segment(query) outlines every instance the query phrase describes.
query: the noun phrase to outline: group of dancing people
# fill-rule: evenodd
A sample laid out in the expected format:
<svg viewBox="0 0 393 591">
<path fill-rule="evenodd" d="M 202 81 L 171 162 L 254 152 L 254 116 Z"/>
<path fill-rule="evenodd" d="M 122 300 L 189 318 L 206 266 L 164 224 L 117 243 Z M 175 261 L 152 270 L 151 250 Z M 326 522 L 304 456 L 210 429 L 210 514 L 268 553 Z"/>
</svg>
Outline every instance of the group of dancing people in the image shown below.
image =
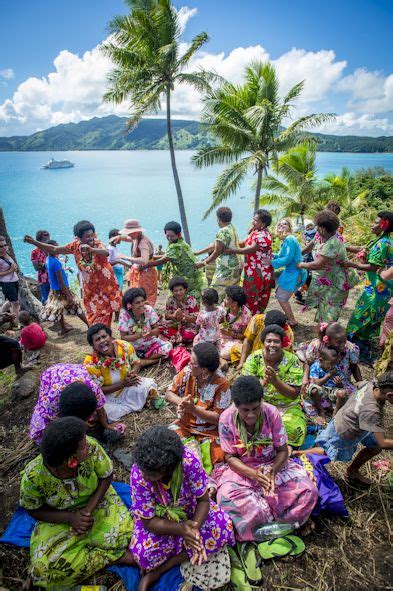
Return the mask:
<svg viewBox="0 0 393 591">
<path fill-rule="evenodd" d="M 320 496 L 315 481 L 296 457 L 301 453 L 323 454 L 333 461 L 348 461 L 347 477 L 357 484 L 369 484 L 359 468 L 383 449 L 392 449 L 393 440 L 385 438 L 382 418 L 385 401 L 393 403 L 393 371 L 386 371 L 372 381 L 363 381 L 359 366 L 361 355 L 369 356 L 371 339 L 380 332 L 386 346 L 391 343 L 392 247 L 393 212 L 380 212 L 372 228 L 375 238 L 366 249 L 359 250 L 344 243 L 338 217 L 331 208 L 321 211 L 314 220 L 315 233 L 302 250 L 289 219 L 280 220 L 276 229 L 282 248 L 274 255 L 270 212 L 257 210 L 247 239 L 239 242 L 229 207 L 217 210 L 218 232 L 213 242 L 196 254 L 183 239 L 178 222 L 167 222 L 164 229 L 169 247 L 159 256 L 137 220 L 126 220 L 123 229 L 112 231 L 108 248 L 96 238 L 94 225 L 84 220 L 74 226 L 74 241 L 62 247 L 49 239 L 24 238 L 44 254 L 50 286 L 41 319 L 59 322 L 62 336 L 70 330 L 65 320 L 65 312 L 76 314 L 88 325 L 87 342 L 91 349 L 80 364 L 56 364 L 42 372 L 39 395 L 30 423 L 30 437 L 40 446 L 40 454 L 23 469 L 19 502 L 37 521 L 30 543 L 31 573 L 25 588 L 75 585 L 110 564 L 139 566 L 142 576 L 138 590 L 145 591 L 171 566 L 187 564 L 189 569 L 212 563 L 228 545 L 255 541 L 259 527 L 276 522 L 296 525 L 305 535 L 315 528 L 310 516 Z M 177 417 L 172 424 L 155 426 L 142 433 L 134 445 L 130 478 L 131 511 L 125 507 L 112 486 L 113 465 L 103 446 L 128 436 L 122 418 L 147 406 L 159 419 L 162 403 L 172 405 Z M 289 301 L 308 284 L 304 305 L 315 308 L 319 336 L 295 347 L 296 319 Z M 172 361 L 177 373 L 164 394 L 153 378 L 145 377 L 143 367 Z M 59 255 L 73 254 L 81 277 L 83 307 L 69 287 Z M 366 271 L 367 281 L 346 329 L 338 320 L 349 292 L 361 279 L 357 271 Z M 157 311 L 157 267 L 166 269 L 170 294 L 162 314 Z M 309 421 L 322 427 L 311 450 L 303 450 Z M 116 249 L 122 239 L 132 243 L 131 257 L 125 256 Z M 280 309 L 266 310 L 274 283 Z M 7 364 L 15 364 L 17 346 L 7 342 Z M 129 266 L 127 290 L 114 266 Z M 225 374 L 230 365 L 240 374 L 231 384 Z M 205 270 L 214 262 L 216 268 L 208 288 Z M 5 278 L 2 260 L 13 262 L 5 250 L 0 260 L 0 279 Z M 111 324 L 115 315 L 120 338 L 113 337 Z M 347 253 L 360 250 L 354 263 Z"/>
</svg>

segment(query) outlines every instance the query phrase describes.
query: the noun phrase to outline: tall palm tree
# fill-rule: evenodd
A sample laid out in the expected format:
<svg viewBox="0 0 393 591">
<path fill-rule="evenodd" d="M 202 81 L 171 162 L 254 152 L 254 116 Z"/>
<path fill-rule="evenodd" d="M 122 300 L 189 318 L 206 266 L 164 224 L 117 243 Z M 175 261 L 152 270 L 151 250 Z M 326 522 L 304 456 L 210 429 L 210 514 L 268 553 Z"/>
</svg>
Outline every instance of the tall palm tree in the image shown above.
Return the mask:
<svg viewBox="0 0 393 591">
<path fill-rule="evenodd" d="M 359 214 L 363 209 L 367 207 L 367 190 L 357 193 L 355 186 L 354 177 L 348 168 L 343 167 L 340 174 L 328 173 L 324 178 L 320 187 L 321 194 L 325 199 L 325 203 L 329 200 L 337 201 L 341 207 L 342 211 L 341 217 L 348 217 Z"/>
<path fill-rule="evenodd" d="M 111 37 L 102 47 L 103 52 L 111 59 L 115 66 L 108 76 L 109 87 L 104 96 L 104 101 L 119 104 L 126 100 L 130 100 L 130 127 L 136 126 L 144 114 L 158 112 L 161 107 L 161 99 L 165 97 L 166 105 L 167 133 L 173 174 L 178 198 L 181 222 L 185 239 L 190 244 L 190 237 L 183 196 L 176 164 L 171 121 L 171 94 L 177 84 L 191 84 L 199 91 L 207 88 L 207 76 L 200 72 L 195 73 L 183 72 L 192 57 L 208 40 L 208 35 L 204 32 L 196 35 L 183 53 L 180 52 L 182 29 L 177 11 L 169 0 L 125 0 L 131 11 L 128 15 L 115 17 L 109 24 Z"/>
<path fill-rule="evenodd" d="M 300 216 L 303 226 L 305 214 L 311 210 L 319 196 L 319 190 L 316 165 L 316 143 L 301 143 L 282 155 L 273 165 L 273 171 L 280 176 L 267 175 L 263 180 L 261 187 L 269 192 L 261 195 L 260 204 L 274 205 L 280 209 L 283 215 L 291 217 L 295 215 Z"/>
<path fill-rule="evenodd" d="M 236 192 L 246 175 L 251 171 L 256 175 L 256 187 L 254 199 L 254 210 L 258 209 L 263 175 L 267 173 L 270 163 L 277 161 L 278 153 L 286 151 L 304 139 L 304 130 L 329 120 L 334 116 L 330 114 L 313 114 L 299 118 L 284 129 L 283 124 L 290 115 L 296 100 L 303 90 L 304 82 L 299 82 L 281 99 L 279 92 L 279 80 L 274 67 L 270 63 L 252 62 L 245 70 L 245 80 L 243 84 L 237 85 L 225 81 L 217 87 L 209 88 L 203 100 L 204 106 L 202 114 L 202 121 L 217 138 L 216 145 L 200 149 L 193 159 L 194 164 L 199 168 L 216 164 L 231 164 L 219 176 L 213 189 L 212 204 L 206 213 L 205 217 L 218 205 Z"/>
</svg>

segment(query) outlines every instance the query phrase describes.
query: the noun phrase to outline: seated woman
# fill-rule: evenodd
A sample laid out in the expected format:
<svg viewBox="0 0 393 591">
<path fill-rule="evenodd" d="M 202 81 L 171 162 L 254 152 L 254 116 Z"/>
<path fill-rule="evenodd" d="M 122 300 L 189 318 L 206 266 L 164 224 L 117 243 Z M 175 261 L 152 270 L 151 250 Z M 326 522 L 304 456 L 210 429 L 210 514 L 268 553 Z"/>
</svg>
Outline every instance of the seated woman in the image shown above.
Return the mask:
<svg viewBox="0 0 393 591">
<path fill-rule="evenodd" d="M 143 408 L 149 395 L 153 398 L 157 398 L 157 385 L 152 378 L 141 377 L 137 375 L 140 368 L 140 363 L 134 348 L 131 344 L 119 339 L 112 339 L 112 330 L 103 324 L 95 324 L 87 330 L 87 341 L 93 349 L 93 353 L 85 357 L 84 361 L 87 371 L 101 383 L 103 391 L 106 397 L 105 409 L 109 422 L 114 422 L 129 413 L 139 411 Z"/>
<path fill-rule="evenodd" d="M 47 425 L 59 416 L 59 405 L 61 393 L 66 387 L 72 384 L 85 384 L 94 394 L 97 401 L 97 412 L 96 410 L 97 422 L 105 429 L 109 429 L 115 432 L 118 431 L 119 426 L 116 422 L 109 425 L 106 413 L 104 408 L 106 401 L 104 394 L 98 382 L 89 373 L 83 365 L 73 364 L 57 364 L 50 367 L 41 374 L 40 385 L 38 399 L 31 418 L 29 434 L 30 438 L 38 444 L 40 444 L 42 438 L 43 432 Z"/>
<path fill-rule="evenodd" d="M 30 462 L 23 470 L 20 491 L 20 503 L 37 522 L 30 540 L 31 578 L 25 585 L 26 590 L 32 585 L 39 587 L 62 587 L 71 588 L 111 563 L 130 565 L 134 563 L 130 553 L 127 548 L 133 531 L 133 523 L 126 508 L 111 486 L 113 468 L 110 459 L 95 440 L 86 437 L 86 424 L 76 417 L 64 417 L 52 422 L 45 430 L 41 445 L 41 454 Z"/>
<path fill-rule="evenodd" d="M 188 287 L 188 283 L 184 277 L 174 276 L 169 283 L 169 290 L 173 293 L 166 302 L 165 321 L 161 327 L 161 333 L 167 338 L 174 343 L 190 344 L 196 335 L 196 328 L 195 323 L 199 310 L 197 300 L 191 295 L 187 293 Z"/>
<path fill-rule="evenodd" d="M 131 551 L 143 573 L 139 591 L 145 591 L 165 572 L 174 566 L 190 560 L 194 565 L 204 563 L 210 555 L 218 552 L 227 544 L 234 544 L 233 524 L 223 510 L 210 500 L 208 492 L 208 478 L 199 461 L 193 453 L 182 444 L 178 435 L 164 426 L 154 426 L 139 437 L 133 452 L 134 464 L 131 470 L 131 486 L 132 512 L 135 522 L 135 526 L 130 546 Z"/>
<path fill-rule="evenodd" d="M 261 339 L 264 345 L 263 349 L 251 354 L 245 363 L 242 370 L 242 375 L 253 375 L 259 377 L 265 392 L 266 400 L 278 408 L 283 423 L 288 437 L 288 444 L 293 447 L 298 447 L 303 444 L 306 433 L 306 418 L 302 410 L 300 399 L 300 393 L 303 371 L 300 361 L 296 355 L 282 349 L 285 336 L 284 330 L 279 325 L 271 325 L 265 327 L 261 335 Z"/>
<path fill-rule="evenodd" d="M 226 310 L 226 314 L 224 320 L 221 324 L 220 332 L 221 334 L 220 351 L 220 355 L 223 361 L 222 368 L 227 367 L 226 361 L 230 359 L 231 350 L 234 345 L 241 345 L 244 338 L 244 333 L 252 317 L 252 314 L 246 305 L 247 297 L 243 287 L 235 285 L 225 287 L 225 293 L 224 306 Z"/>
<path fill-rule="evenodd" d="M 291 327 L 288 323 L 286 315 L 281 310 L 270 310 L 265 314 L 258 314 L 252 317 L 244 333 L 244 341 L 240 344 L 238 343 L 232 346 L 230 353 L 231 362 L 234 363 L 238 362 L 237 369 L 241 370 L 246 360 L 251 353 L 263 348 L 263 344 L 261 341 L 260 336 L 265 326 L 276 324 L 282 327 L 285 332 L 285 337 L 283 345 L 284 350 L 292 351 L 294 340 L 294 334 Z"/>
<path fill-rule="evenodd" d="M 176 405 L 179 418 L 169 427 L 174 430 L 184 439 L 194 438 L 200 446 L 205 468 L 209 471 L 213 465 L 224 460 L 224 456 L 219 443 L 218 434 L 218 423 L 221 412 L 231 404 L 229 381 L 218 371 L 219 365 L 219 355 L 215 346 L 211 343 L 204 342 L 196 345 L 192 350 L 190 364 L 178 373 L 166 393 L 167 401 Z M 210 448 L 210 456 L 205 450 Z"/>
<path fill-rule="evenodd" d="M 160 359 L 168 357 L 169 352 L 172 348 L 172 343 L 159 338 L 160 331 L 158 326 L 159 316 L 152 307 L 146 304 L 146 300 L 145 291 L 140 288 L 130 288 L 124 294 L 122 300 L 122 308 L 119 319 L 119 328 L 122 340 L 127 341 L 132 343 L 138 356 L 144 358 L 144 365 L 151 365 L 157 363 Z"/>
<path fill-rule="evenodd" d="M 233 520 L 236 538 L 240 541 L 254 541 L 255 531 L 262 525 L 273 521 L 306 524 L 318 498 L 318 490 L 309 478 L 305 470 L 288 457 L 287 436 L 278 409 L 263 400 L 264 390 L 258 379 L 252 376 L 242 376 L 237 379 L 231 389 L 233 404 L 220 416 L 219 427 L 220 439 L 227 463 L 216 471 L 217 501 Z"/>
</svg>

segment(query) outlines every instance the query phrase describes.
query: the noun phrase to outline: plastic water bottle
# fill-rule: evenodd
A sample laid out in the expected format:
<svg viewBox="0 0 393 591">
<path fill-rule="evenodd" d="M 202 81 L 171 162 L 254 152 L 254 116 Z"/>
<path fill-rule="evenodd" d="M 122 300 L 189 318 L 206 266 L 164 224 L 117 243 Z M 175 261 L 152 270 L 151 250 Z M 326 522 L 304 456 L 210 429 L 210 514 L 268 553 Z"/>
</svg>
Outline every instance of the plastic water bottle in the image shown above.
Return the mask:
<svg viewBox="0 0 393 591">
<path fill-rule="evenodd" d="M 300 527 L 298 522 L 292 523 L 294 524 L 288 523 L 274 522 L 262 525 L 255 531 L 254 536 L 255 541 L 259 542 L 263 541 L 277 538 L 282 537 L 289 534 L 296 529 Z"/>
</svg>

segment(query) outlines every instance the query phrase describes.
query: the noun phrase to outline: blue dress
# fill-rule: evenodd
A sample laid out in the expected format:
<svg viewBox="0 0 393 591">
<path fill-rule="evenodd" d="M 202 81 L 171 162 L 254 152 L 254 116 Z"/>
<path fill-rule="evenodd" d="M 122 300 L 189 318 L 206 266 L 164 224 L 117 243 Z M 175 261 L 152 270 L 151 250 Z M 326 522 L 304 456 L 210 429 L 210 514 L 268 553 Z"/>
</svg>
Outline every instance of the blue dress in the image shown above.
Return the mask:
<svg viewBox="0 0 393 591">
<path fill-rule="evenodd" d="M 306 280 L 307 276 L 307 271 L 304 269 L 298 269 L 296 265 L 302 261 L 302 254 L 300 245 L 297 239 L 293 236 L 289 234 L 284 240 L 278 255 L 273 255 L 272 265 L 275 270 L 284 267 L 284 269 L 278 279 L 278 286 L 287 291 L 294 292 L 302 286 Z"/>
</svg>

